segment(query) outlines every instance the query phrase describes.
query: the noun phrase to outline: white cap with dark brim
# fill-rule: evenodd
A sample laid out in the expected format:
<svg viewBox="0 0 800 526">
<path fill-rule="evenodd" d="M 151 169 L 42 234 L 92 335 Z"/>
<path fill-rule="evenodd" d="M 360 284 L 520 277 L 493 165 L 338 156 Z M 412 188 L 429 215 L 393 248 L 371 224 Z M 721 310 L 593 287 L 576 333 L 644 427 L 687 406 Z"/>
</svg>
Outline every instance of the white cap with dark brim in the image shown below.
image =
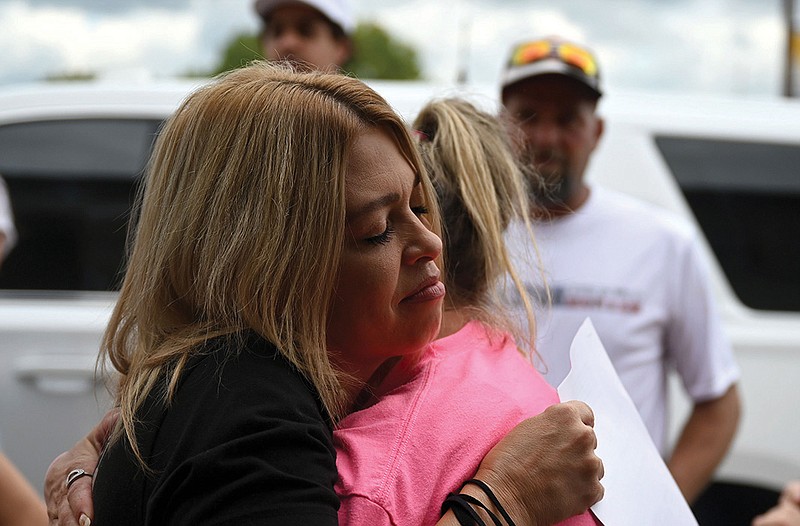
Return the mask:
<svg viewBox="0 0 800 526">
<path fill-rule="evenodd" d="M 595 71 L 593 75 L 588 75 L 578 67 L 569 64 L 556 56 L 549 56 L 523 65 L 513 65 L 509 60 L 501 76 L 501 91 L 516 83 L 527 79 L 545 75 L 562 75 L 574 79 L 582 84 L 598 97 L 602 96 L 599 71 Z M 552 37 L 542 40 L 549 42 L 555 46 L 564 41 Z M 525 43 L 514 47 L 512 52 Z"/>
<path fill-rule="evenodd" d="M 355 28 L 355 20 L 349 4 L 347 0 L 256 0 L 254 7 L 257 13 L 263 18 L 268 18 L 271 12 L 278 7 L 287 4 L 302 4 L 307 5 L 317 10 L 332 22 L 337 25 L 343 30 L 345 34 L 351 34 Z"/>
</svg>

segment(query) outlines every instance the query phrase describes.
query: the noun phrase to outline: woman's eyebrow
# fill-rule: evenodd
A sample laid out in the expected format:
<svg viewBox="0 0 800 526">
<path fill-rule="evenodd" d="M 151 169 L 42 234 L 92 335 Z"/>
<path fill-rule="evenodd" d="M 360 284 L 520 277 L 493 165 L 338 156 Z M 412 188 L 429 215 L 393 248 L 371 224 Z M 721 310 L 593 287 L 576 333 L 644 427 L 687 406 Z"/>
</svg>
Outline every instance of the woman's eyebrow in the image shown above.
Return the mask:
<svg viewBox="0 0 800 526">
<path fill-rule="evenodd" d="M 374 200 L 370 201 L 350 212 L 346 214 L 347 219 L 349 220 L 362 215 L 368 214 L 375 211 L 397 202 L 399 201 L 401 197 L 399 193 L 393 192 L 384 195 Z"/>
</svg>

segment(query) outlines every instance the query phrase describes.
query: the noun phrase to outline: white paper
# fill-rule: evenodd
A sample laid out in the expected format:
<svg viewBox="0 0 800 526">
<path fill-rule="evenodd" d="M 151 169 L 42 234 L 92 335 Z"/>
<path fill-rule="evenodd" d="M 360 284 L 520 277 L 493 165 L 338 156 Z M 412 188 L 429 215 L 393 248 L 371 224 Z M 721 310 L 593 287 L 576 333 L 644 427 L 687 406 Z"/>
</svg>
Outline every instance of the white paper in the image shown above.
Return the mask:
<svg viewBox="0 0 800 526">
<path fill-rule="evenodd" d="M 697 526 L 697 522 L 651 439 L 639 414 L 617 374 L 591 322 L 587 318 L 578 330 L 570 348 L 571 370 L 557 389 L 562 401 L 579 400 L 586 402 L 593 410 L 595 417 L 595 431 L 598 442 L 596 453 L 604 463 L 605 475 L 602 480 L 605 490 L 604 498 L 591 509 L 605 526 L 638 526 L 645 525 Z"/>
</svg>

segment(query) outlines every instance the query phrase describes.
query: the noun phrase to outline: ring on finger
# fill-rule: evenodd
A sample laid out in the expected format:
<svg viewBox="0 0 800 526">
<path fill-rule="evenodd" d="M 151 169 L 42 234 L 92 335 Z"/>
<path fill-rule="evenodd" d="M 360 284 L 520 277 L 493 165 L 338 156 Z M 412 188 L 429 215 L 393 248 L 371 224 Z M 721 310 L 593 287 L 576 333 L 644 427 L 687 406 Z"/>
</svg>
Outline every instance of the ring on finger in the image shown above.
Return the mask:
<svg viewBox="0 0 800 526">
<path fill-rule="evenodd" d="M 75 469 L 70 471 L 67 476 L 65 482 L 66 487 L 68 490 L 70 486 L 79 479 L 85 476 L 93 477 L 93 474 L 85 471 L 84 469 Z"/>
</svg>

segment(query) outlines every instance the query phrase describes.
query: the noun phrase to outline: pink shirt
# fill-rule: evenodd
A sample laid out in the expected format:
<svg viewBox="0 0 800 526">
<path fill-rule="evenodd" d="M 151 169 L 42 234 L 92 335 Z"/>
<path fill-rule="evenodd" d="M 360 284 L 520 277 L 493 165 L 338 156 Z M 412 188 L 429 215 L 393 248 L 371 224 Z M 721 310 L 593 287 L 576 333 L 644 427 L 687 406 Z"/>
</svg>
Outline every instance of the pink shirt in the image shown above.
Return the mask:
<svg viewBox="0 0 800 526">
<path fill-rule="evenodd" d="M 339 477 L 335 489 L 340 498 L 339 522 L 343 525 L 432 525 L 439 519 L 441 505 L 449 492 L 457 491 L 463 482 L 474 474 L 486 453 L 520 421 L 540 413 L 547 407 L 560 401 L 556 392 L 518 351 L 512 337 L 501 333 L 489 333 L 481 322 L 470 322 L 458 332 L 432 343 L 417 364 L 400 363 L 392 371 L 382 385 L 386 390 L 375 404 L 344 418 L 334 433 Z M 595 525 L 594 518 L 587 512 L 561 523 L 565 525 Z"/>
</svg>

